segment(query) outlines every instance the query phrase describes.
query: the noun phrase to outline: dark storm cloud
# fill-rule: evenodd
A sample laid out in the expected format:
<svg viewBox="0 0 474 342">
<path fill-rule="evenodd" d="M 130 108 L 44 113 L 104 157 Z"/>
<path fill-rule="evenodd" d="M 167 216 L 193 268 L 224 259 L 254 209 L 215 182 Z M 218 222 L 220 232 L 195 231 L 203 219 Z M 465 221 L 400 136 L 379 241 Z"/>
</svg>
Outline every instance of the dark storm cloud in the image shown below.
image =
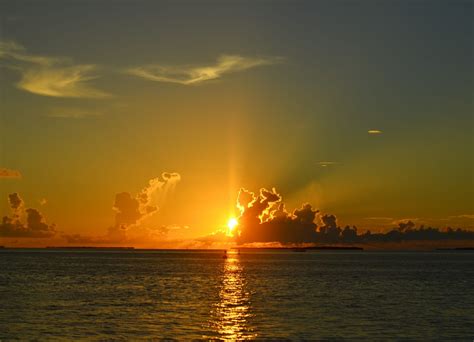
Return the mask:
<svg viewBox="0 0 474 342">
<path fill-rule="evenodd" d="M 313 243 L 322 243 L 339 244 L 350 243 L 395 242 L 423 240 L 474 240 L 474 232 L 466 230 L 449 228 L 442 230 L 436 228 L 420 226 L 417 229 L 412 221 L 399 222 L 398 226 L 385 233 L 372 233 L 368 231 L 359 234 L 357 226 L 347 226 L 343 228 L 339 227 L 336 215 L 321 214 L 308 203 L 290 213 L 286 211 L 284 203 L 281 202 L 282 198 L 274 188 L 271 192 L 262 188 L 258 196 L 252 192 L 241 188 L 238 195 L 237 206 L 241 212 L 236 240 L 239 244 L 278 242 L 282 244 Z"/>
<path fill-rule="evenodd" d="M 4 216 L 0 225 L 0 236 L 5 237 L 19 237 L 42 238 L 51 237 L 56 234 L 55 226 L 47 224 L 42 214 L 38 210 L 33 208 L 23 209 L 24 203 L 20 196 L 16 193 L 13 193 L 8 196 L 10 207 L 12 211 L 12 216 Z"/>
</svg>

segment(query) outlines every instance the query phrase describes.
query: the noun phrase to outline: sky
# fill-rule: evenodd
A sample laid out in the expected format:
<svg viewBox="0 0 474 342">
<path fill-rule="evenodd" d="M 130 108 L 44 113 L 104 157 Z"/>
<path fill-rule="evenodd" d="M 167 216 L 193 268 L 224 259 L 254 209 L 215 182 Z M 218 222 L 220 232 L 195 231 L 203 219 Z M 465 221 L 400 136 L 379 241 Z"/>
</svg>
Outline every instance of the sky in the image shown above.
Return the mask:
<svg viewBox="0 0 474 342">
<path fill-rule="evenodd" d="M 7 0 L 0 2 L 0 214 L 7 217 L 0 232 L 0 244 L 42 246 L 49 245 L 118 243 L 141 246 L 183 246 L 183 241 L 200 241 L 226 227 L 227 219 L 243 214 L 236 205 L 241 187 L 258 194 L 261 187 L 279 194 L 290 212 L 308 202 L 322 214 L 335 214 L 340 225 L 357 225 L 360 230 L 385 231 L 405 221 L 434 226 L 474 229 L 473 17 L 472 1 L 73 1 L 43 1 Z M 16 221 L 22 233 L 12 233 Z M 45 233 L 33 237 L 29 230 Z"/>
</svg>

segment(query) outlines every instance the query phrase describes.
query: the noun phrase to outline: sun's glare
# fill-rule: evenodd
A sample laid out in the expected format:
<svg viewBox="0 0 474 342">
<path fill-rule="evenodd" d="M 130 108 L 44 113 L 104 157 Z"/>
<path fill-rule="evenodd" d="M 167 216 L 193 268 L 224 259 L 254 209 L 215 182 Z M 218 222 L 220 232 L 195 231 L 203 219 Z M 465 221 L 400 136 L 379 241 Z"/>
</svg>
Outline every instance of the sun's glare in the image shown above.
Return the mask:
<svg viewBox="0 0 474 342">
<path fill-rule="evenodd" d="M 232 217 L 228 220 L 227 225 L 229 234 L 232 235 L 234 230 L 238 224 L 238 220 L 236 218 Z"/>
</svg>

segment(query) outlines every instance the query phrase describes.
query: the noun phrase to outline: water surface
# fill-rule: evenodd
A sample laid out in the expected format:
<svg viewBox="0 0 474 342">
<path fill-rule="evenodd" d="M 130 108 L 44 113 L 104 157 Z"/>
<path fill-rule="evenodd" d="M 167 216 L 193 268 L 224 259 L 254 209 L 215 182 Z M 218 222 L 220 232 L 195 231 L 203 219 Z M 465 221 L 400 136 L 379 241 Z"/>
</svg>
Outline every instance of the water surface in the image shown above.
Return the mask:
<svg viewBox="0 0 474 342">
<path fill-rule="evenodd" d="M 375 340 L 389 339 L 446 340 L 460 339 L 470 341 L 474 338 L 474 252 L 390 252 L 320 251 L 301 253 L 274 251 L 230 253 L 223 259 L 223 252 L 146 251 L 0 250 L 0 340 L 22 339 L 135 340 L 157 338 L 196 339 L 354 339 L 359 338 Z"/>
</svg>

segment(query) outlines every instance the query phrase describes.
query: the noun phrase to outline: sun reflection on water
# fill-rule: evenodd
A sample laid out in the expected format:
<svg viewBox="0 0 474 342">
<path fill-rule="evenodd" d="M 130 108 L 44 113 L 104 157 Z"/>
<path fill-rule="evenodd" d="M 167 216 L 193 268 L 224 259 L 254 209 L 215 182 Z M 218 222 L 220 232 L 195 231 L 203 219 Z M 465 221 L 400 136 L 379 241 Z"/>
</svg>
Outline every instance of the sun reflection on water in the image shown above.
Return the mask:
<svg viewBox="0 0 474 342">
<path fill-rule="evenodd" d="M 225 254 L 224 266 L 219 295 L 219 302 L 215 304 L 213 308 L 211 326 L 215 333 L 218 333 L 219 339 L 226 340 L 237 340 L 252 339 L 257 337 L 250 327 L 248 320 L 252 315 L 250 311 L 250 294 L 246 289 L 246 282 L 243 267 L 240 261 L 240 256 L 236 251 L 231 251 Z"/>
</svg>

